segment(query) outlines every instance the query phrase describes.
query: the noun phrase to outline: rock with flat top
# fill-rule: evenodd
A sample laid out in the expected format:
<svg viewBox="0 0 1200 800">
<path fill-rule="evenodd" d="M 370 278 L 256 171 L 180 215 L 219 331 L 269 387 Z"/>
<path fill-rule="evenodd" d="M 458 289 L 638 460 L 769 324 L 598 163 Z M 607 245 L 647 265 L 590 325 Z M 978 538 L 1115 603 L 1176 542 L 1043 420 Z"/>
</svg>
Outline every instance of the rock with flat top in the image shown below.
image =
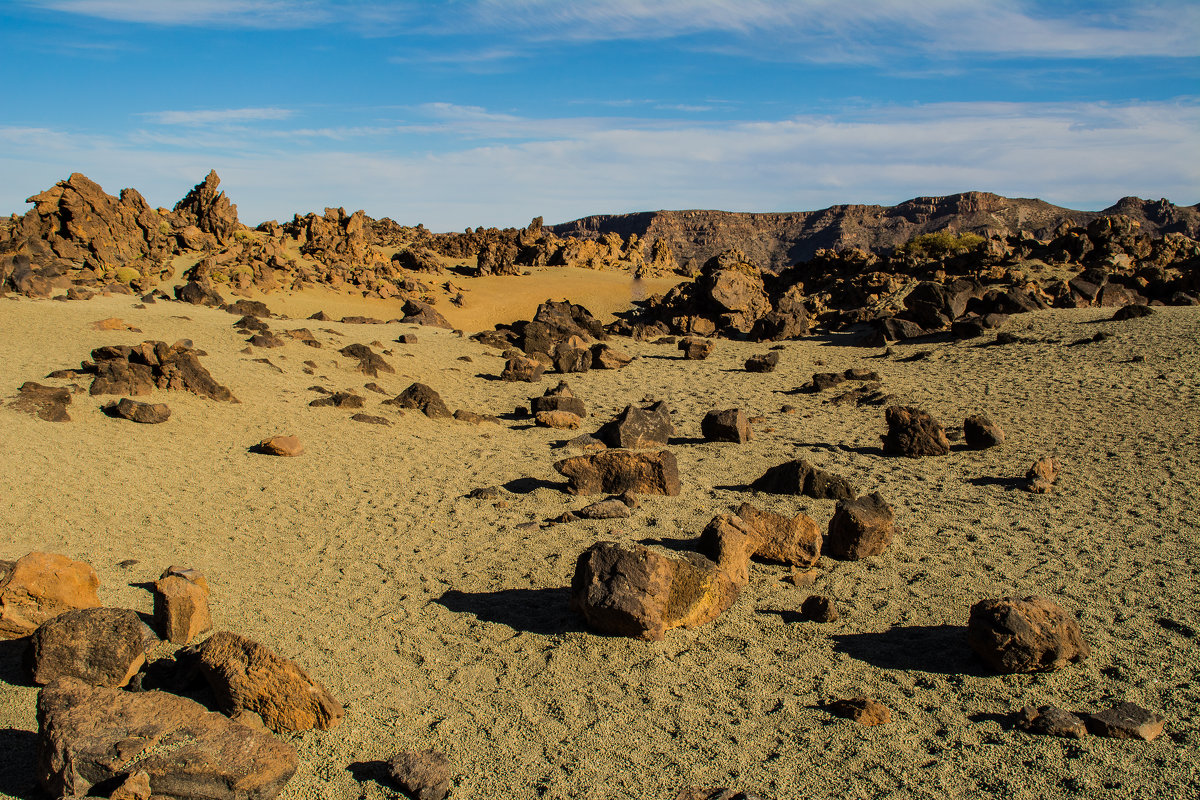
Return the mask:
<svg viewBox="0 0 1200 800">
<path fill-rule="evenodd" d="M 615 448 L 644 449 L 665 446 L 675 431 L 667 405 L 663 401 L 644 407 L 629 405 L 615 418 L 602 426 L 594 436 Z"/>
<path fill-rule="evenodd" d="M 109 406 L 105 409 L 110 415 L 142 424 L 159 424 L 167 421 L 171 414 L 169 407 L 162 403 L 144 403 L 127 398 L 123 398 L 116 403 Z"/>
<path fill-rule="evenodd" d="M 254 449 L 258 452 L 269 455 L 289 457 L 299 456 L 304 452 L 304 448 L 298 437 L 291 435 L 278 435 L 262 440 Z"/>
<path fill-rule="evenodd" d="M 1088 733 L 1084 721 L 1078 716 L 1060 708 L 1050 705 L 1046 705 L 1039 707 L 1027 706 L 1019 712 L 1016 724 L 1020 729 L 1033 734 L 1056 736 L 1066 738 L 1082 738 Z"/>
<path fill-rule="evenodd" d="M 13 563 L 6 577 L 0 580 L 0 638 L 17 638 L 30 635 L 42 624 L 69 610 L 100 607 L 97 591 L 99 580 L 93 568 L 87 563 L 56 554 L 32 552 Z"/>
<path fill-rule="evenodd" d="M 790 517 L 759 509 L 748 503 L 743 503 L 736 511 L 737 516 L 756 533 L 759 539 L 759 545 L 754 555 L 764 559 L 791 565 L 806 571 L 817 563 L 821 553 L 823 538 L 820 528 L 812 518 L 802 512 Z"/>
<path fill-rule="evenodd" d="M 176 644 L 188 644 L 213 627 L 208 601 L 210 591 L 205 577 L 195 569 L 172 566 L 165 571 L 155 583 L 154 596 L 154 617 L 158 631 L 166 641 Z"/>
<path fill-rule="evenodd" d="M 543 412 L 567 412 L 579 418 L 587 417 L 585 405 L 582 400 L 575 395 L 566 381 L 560 381 L 558 385 L 548 390 L 540 397 L 536 397 L 531 400 L 531 409 L 535 416 Z"/>
<path fill-rule="evenodd" d="M 857 560 L 881 554 L 891 542 L 894 531 L 894 511 L 877 492 L 857 499 L 840 501 L 830 522 L 826 544 L 830 554 L 836 558 L 851 560 Z"/>
<path fill-rule="evenodd" d="M 751 429 L 747 416 L 743 410 L 739 408 L 709 411 L 701 421 L 701 432 L 706 441 L 715 441 L 732 442 L 741 444 L 749 441 L 751 437 Z"/>
<path fill-rule="evenodd" d="M 124 687 L 145 663 L 145 639 L 140 618 L 132 610 L 97 607 L 67 611 L 41 625 L 32 635 L 31 648 L 34 682 L 44 686 L 59 678 L 75 678 L 95 686 Z"/>
<path fill-rule="evenodd" d="M 397 787 L 413 800 L 444 800 L 450 793 L 452 776 L 450 761 L 442 752 L 431 750 L 403 752 L 393 756 L 387 762 L 388 776 Z"/>
<path fill-rule="evenodd" d="M 567 491 L 574 494 L 620 493 L 628 491 L 638 493 L 677 496 L 681 489 L 678 467 L 674 454 L 666 450 L 655 452 L 636 452 L 625 450 L 607 450 L 593 454 L 565 459 L 553 464 L 556 470 L 569 479 Z"/>
<path fill-rule="evenodd" d="M 11 406 L 20 411 L 32 414 L 45 421 L 67 422 L 71 419 L 66 409 L 71 402 L 71 395 L 69 389 L 46 386 L 28 380 L 19 388 L 17 396 Z"/>
<path fill-rule="evenodd" d="M 856 491 L 853 485 L 845 478 L 817 468 L 802 459 L 795 459 L 768 469 L 764 474 L 750 484 L 752 489 L 769 493 L 803 495 L 820 499 L 848 500 L 856 496 Z"/>
<path fill-rule="evenodd" d="M 1085 721 L 1088 730 L 1096 735 L 1121 739 L 1137 739 L 1145 741 L 1152 741 L 1162 734 L 1165 726 L 1164 717 L 1130 702 L 1125 702 L 1096 714 L 1089 715 Z"/>
</svg>

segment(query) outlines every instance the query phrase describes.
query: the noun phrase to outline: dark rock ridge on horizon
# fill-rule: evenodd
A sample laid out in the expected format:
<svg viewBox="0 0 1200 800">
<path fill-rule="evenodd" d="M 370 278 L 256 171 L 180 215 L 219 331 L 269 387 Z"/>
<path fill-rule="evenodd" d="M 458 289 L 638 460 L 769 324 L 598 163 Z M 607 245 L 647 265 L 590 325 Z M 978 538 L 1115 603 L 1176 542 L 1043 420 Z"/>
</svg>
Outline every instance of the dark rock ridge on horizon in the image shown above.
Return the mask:
<svg viewBox="0 0 1200 800">
<path fill-rule="evenodd" d="M 918 197 L 893 206 L 865 205 L 839 205 L 808 212 L 732 212 L 712 210 L 679 210 L 591 216 L 547 227 L 560 236 L 597 240 L 615 234 L 626 238 L 635 234 L 647 249 L 664 243 L 684 268 L 697 268 L 715 255 L 731 249 L 741 250 L 751 261 L 773 272 L 813 258 L 819 249 L 840 250 L 854 249 L 883 254 L 921 234 L 945 230 L 977 234 L 987 238 L 1028 232 L 1026 238 L 1049 240 L 1060 226 L 1083 227 L 1103 216 L 1124 215 L 1139 223 L 1144 233 L 1160 236 L 1172 232 L 1200 238 L 1200 206 L 1178 206 L 1166 200 L 1151 201 L 1127 196 L 1103 211 L 1077 211 L 1034 199 L 1008 198 L 990 193 L 973 191 L 941 197 Z"/>
</svg>

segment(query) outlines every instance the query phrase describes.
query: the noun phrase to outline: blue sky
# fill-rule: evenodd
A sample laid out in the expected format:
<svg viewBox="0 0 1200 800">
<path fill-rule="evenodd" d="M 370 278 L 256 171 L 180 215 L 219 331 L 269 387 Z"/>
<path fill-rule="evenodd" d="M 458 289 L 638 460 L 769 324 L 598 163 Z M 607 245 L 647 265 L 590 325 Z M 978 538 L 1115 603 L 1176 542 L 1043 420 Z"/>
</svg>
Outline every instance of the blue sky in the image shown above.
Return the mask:
<svg viewBox="0 0 1200 800">
<path fill-rule="evenodd" d="M 1130 194 L 1184 204 L 1200 202 L 1200 2 L 1030 2 L 987 0 L 693 0 L 358 2 L 351 0 L 0 0 L 0 64 L 8 78 L 0 121 L 0 213 L 24 212 L 26 197 L 79 170 L 112 192 L 133 185 L 154 205 L 170 206 L 213 167 L 248 224 L 337 205 L 441 231 L 479 225 L 522 225 L 537 214 L 554 223 L 590 214 L 660 209 L 809 210 L 843 202 L 892 204 L 916 196 L 983 190 L 1094 210 Z"/>
</svg>

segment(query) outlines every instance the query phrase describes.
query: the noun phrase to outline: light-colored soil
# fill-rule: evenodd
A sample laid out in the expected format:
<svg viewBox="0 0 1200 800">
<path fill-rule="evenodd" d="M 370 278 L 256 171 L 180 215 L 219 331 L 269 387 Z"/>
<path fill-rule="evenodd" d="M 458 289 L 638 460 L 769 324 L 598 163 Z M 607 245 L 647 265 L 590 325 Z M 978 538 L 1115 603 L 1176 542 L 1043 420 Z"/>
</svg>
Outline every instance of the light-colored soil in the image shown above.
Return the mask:
<svg viewBox="0 0 1200 800">
<path fill-rule="evenodd" d="M 973 342 L 899 345 L 894 356 L 816 341 L 788 342 L 774 374 L 749 374 L 741 364 L 767 346 L 720 341 L 708 361 L 683 361 L 672 346 L 613 342 L 639 357 L 628 369 L 567 376 L 591 411 L 587 431 L 632 402 L 664 398 L 673 407 L 683 491 L 675 498 L 646 498 L 630 520 L 546 524 L 589 501 L 566 494 L 552 462 L 570 453 L 553 445 L 569 436 L 513 418 L 476 426 L 399 411 L 362 386 L 373 379 L 394 396 L 415 380 L 430 384 L 453 407 L 505 415 L 558 381 L 504 383 L 498 352 L 441 329 L 271 320 L 273 330 L 308 326 L 325 346 L 316 350 L 298 343 L 250 353 L 225 312 L 164 302 L 136 311 L 132 297 L 101 297 L 83 303 L 0 299 L 0 396 L 11 397 L 21 383 L 75 365 L 97 345 L 188 338 L 207 353 L 202 363 L 242 401 L 228 405 L 164 390 L 147 399 L 171 405 L 170 422 L 146 427 L 106 417 L 81 380 L 68 423 L 47 423 L 0 404 L 0 560 L 42 549 L 89 561 L 99 573 L 103 603 L 150 612 L 152 596 L 140 586 L 174 563 L 199 568 L 210 582 L 215 622 L 292 657 L 348 705 L 339 728 L 293 735 L 302 763 L 283 798 L 392 797 L 365 766 L 405 748 L 440 748 L 456 766 L 455 798 L 671 798 L 684 785 L 732 786 L 773 798 L 1194 798 L 1200 774 L 1200 310 L 1160 309 L 1153 317 L 1114 324 L 1105 310 L 1047 311 L 1012 318 L 1010 327 L 1039 341 L 981 348 Z M 828 523 L 833 502 L 755 494 L 744 487 L 770 466 L 799 456 L 852 479 L 861 492 L 879 491 L 897 509 L 897 539 L 882 556 L 858 563 L 821 559 L 816 586 L 796 589 L 779 565 L 753 564 L 750 585 L 721 619 L 650 643 L 594 635 L 566 607 L 576 556 L 598 538 L 684 547 L 713 515 L 746 502 Z M 982 597 L 1046 594 L 1077 615 L 1093 653 L 1084 663 L 1042 676 L 992 676 L 971 656 L 963 637 L 969 606 Z M 881 455 L 882 408 L 827 405 L 828 396 L 790 393 L 815 371 L 876 368 L 888 391 L 953 426 L 980 411 L 1003 425 L 1009 441 L 992 450 L 913 460 Z M 1127 699 L 1166 715 L 1168 731 L 1154 743 L 1037 737 L 1011 729 L 1004 716 L 1029 703 L 1095 711 Z M 27 685 L 16 644 L 0 642 L 0 795 L 25 798 L 34 779 L 36 688 Z M 563 295 L 603 313 L 620 307 L 630 286 L 582 281 L 573 291 L 565 271 L 558 285 L 550 277 L 493 279 L 511 289 L 485 326 L 440 310 L 467 331 L 531 314 L 539 301 Z M 749 445 L 701 443 L 698 424 L 706 410 L 735 406 L 764 417 Z M 864 693 L 890 706 L 894 720 L 873 729 L 830 716 L 821 702 Z M 313 385 L 358 391 L 390 427 L 353 423 L 350 411 L 309 407 Z M 384 342 L 397 374 L 368 379 L 335 351 L 347 343 Z M 1053 494 L 1035 497 L 1014 487 L 1034 459 L 1050 453 L 1063 461 L 1063 476 Z M 351 311 L 322 306 L 328 298 L 265 299 L 278 310 L 394 317 L 360 300 Z M 251 454 L 248 447 L 277 432 L 299 435 L 308 451 L 294 460 Z M 810 592 L 833 596 L 842 616 L 828 626 L 797 621 L 795 613 Z M 116 315 L 143 332 L 95 332 L 88 323 Z M 483 486 L 503 486 L 503 503 L 465 497 Z M 1115 334 L 1104 343 L 1066 346 L 1099 330 Z M 405 332 L 417 332 L 416 345 L 394 343 Z"/>
</svg>

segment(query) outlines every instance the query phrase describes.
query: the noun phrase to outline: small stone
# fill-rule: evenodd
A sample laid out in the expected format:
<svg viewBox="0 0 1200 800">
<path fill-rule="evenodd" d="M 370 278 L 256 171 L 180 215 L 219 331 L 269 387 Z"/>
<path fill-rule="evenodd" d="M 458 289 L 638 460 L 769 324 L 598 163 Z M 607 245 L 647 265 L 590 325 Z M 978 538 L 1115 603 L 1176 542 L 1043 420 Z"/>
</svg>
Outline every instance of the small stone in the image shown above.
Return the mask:
<svg viewBox="0 0 1200 800">
<path fill-rule="evenodd" d="M 501 380 L 513 382 L 533 382 L 540 381 L 546 367 L 541 361 L 523 356 L 516 356 L 508 360 L 500 376 Z"/>
<path fill-rule="evenodd" d="M 707 358 L 711 353 L 714 346 L 712 340 L 691 337 L 687 337 L 678 343 L 678 349 L 683 352 L 683 358 L 690 360 L 702 360 Z"/>
<path fill-rule="evenodd" d="M 540 411 L 534 414 L 535 422 L 538 426 L 559 429 L 570 430 L 574 430 L 579 428 L 581 422 L 580 417 L 575 414 L 565 411 Z"/>
<path fill-rule="evenodd" d="M 778 352 L 770 352 L 766 354 L 755 355 L 749 358 L 744 365 L 747 372 L 758 373 L 766 373 L 773 372 L 778 364 L 780 356 Z"/>
<path fill-rule="evenodd" d="M 1130 702 L 1125 702 L 1104 711 L 1089 716 L 1086 721 L 1087 729 L 1097 735 L 1113 738 L 1152 741 L 1162 734 L 1165 726 L 1165 719 L 1157 714 Z"/>
<path fill-rule="evenodd" d="M 111 416 L 125 419 L 142 424 L 159 424 L 168 420 L 171 413 L 169 407 L 165 404 L 159 403 L 155 404 L 139 402 L 128 398 L 123 398 L 117 402 L 104 407 L 105 411 Z"/>
<path fill-rule="evenodd" d="M 612 519 L 627 518 L 631 516 L 630 507 L 619 499 L 612 498 L 601 501 L 597 501 L 572 513 L 577 517 L 584 519 Z"/>
<path fill-rule="evenodd" d="M 834 601 L 830 598 L 818 595 L 811 595 L 802 603 L 800 613 L 805 620 L 820 623 L 826 623 L 836 621 L 839 616 Z"/>
<path fill-rule="evenodd" d="M 790 583 L 799 588 L 805 588 L 813 586 L 820 574 L 819 570 L 813 569 L 802 570 L 794 567 L 787 579 Z"/>
<path fill-rule="evenodd" d="M 1038 707 L 1029 706 L 1022 709 L 1016 723 L 1017 727 L 1027 732 L 1040 735 L 1048 735 L 1069 738 L 1083 738 L 1087 732 L 1084 721 L 1074 714 L 1052 705 Z"/>
<path fill-rule="evenodd" d="M 362 423 L 386 426 L 391 424 L 390 420 L 384 417 L 376 415 L 372 415 L 364 413 L 356 413 L 350 417 L 351 420 Z"/>
<path fill-rule="evenodd" d="M 419 410 L 431 419 L 448 418 L 453 416 L 438 393 L 429 386 L 418 382 L 411 385 L 395 398 L 386 402 L 400 407 Z"/>
<path fill-rule="evenodd" d="M 701 432 L 706 441 L 718 441 L 738 443 L 747 443 L 751 437 L 750 424 L 744 411 L 738 408 L 730 409 L 709 411 L 701 421 Z"/>
<path fill-rule="evenodd" d="M 434 749 L 417 752 L 404 752 L 393 756 L 387 763 L 389 776 L 396 786 L 414 800 L 443 800 L 449 795 L 451 786 L 451 767 L 449 759 L 443 754 Z"/>
<path fill-rule="evenodd" d="M 885 454 L 912 457 L 947 455 L 950 451 L 950 446 L 943 427 L 927 413 L 919 409 L 911 407 L 891 406 L 886 409 L 885 416 L 889 429 L 888 433 L 884 438 L 883 450 Z"/>
<path fill-rule="evenodd" d="M 1049 492 L 1058 479 L 1061 469 L 1060 461 L 1052 457 L 1043 457 L 1034 462 L 1026 474 L 1024 488 L 1031 493 L 1045 494 Z"/>
<path fill-rule="evenodd" d="M 889 723 L 891 719 L 891 712 L 885 705 L 873 699 L 862 697 L 856 697 L 836 700 L 826 705 L 828 709 L 832 714 L 852 720 L 866 726 L 872 726 Z"/>
<path fill-rule="evenodd" d="M 281 435 L 262 440 L 256 447 L 258 452 L 270 455 L 292 457 L 299 456 L 304 452 L 304 448 L 299 439 L 293 435 Z"/>
<path fill-rule="evenodd" d="M 1003 430 L 986 416 L 978 415 L 971 415 L 964 420 L 963 431 L 967 445 L 971 449 L 976 450 L 985 449 L 996 446 L 1004 442 L 1005 436 Z"/>
</svg>

